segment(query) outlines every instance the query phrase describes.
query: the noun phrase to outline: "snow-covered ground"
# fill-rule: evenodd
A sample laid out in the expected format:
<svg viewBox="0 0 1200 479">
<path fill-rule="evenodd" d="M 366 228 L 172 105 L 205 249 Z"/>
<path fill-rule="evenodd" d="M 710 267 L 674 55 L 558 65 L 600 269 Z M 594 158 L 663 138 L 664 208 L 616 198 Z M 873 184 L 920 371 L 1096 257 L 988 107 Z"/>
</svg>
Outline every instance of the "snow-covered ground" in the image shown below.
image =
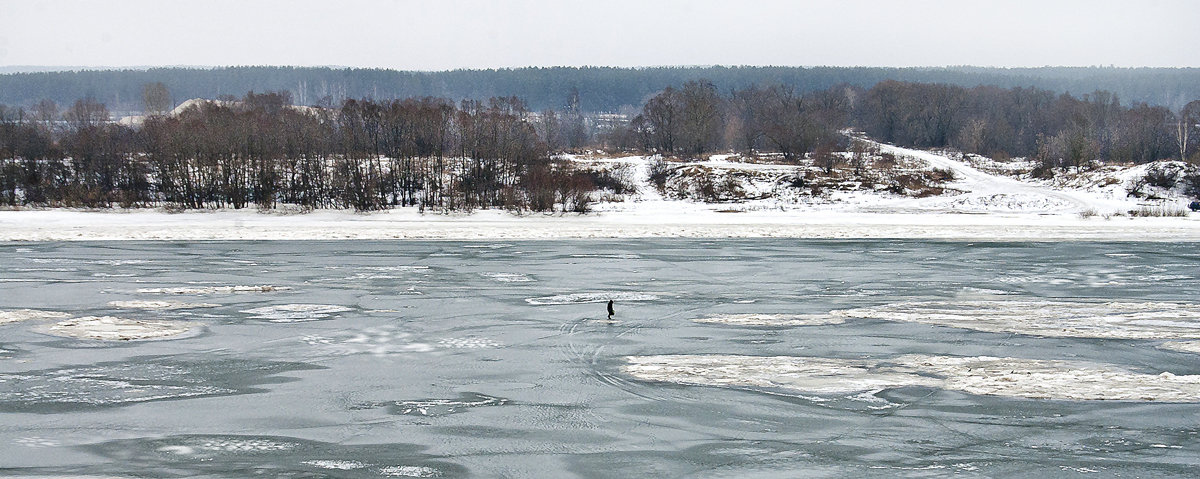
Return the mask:
<svg viewBox="0 0 1200 479">
<path fill-rule="evenodd" d="M 154 210 L 113 211 L 37 210 L 0 211 L 0 241 L 274 239 L 525 239 L 642 237 L 918 238 L 985 240 L 1097 240 L 1200 241 L 1200 214 L 1189 217 L 1128 217 L 1125 213 L 1150 206 L 1182 211 L 1187 201 L 1181 197 L 1149 203 L 1127 196 L 1124 187 L 1132 177 L 1144 173 L 1144 167 L 1098 172 L 1113 179 L 1091 178 L 1075 182 L 1034 180 L 982 171 L 953 156 L 880 144 L 880 151 L 910 161 L 954 172 L 946 194 L 919 198 L 868 189 L 829 190 L 814 196 L 786 186 L 784 181 L 802 171 L 797 166 L 740 162 L 725 155 L 687 164 L 687 168 L 701 168 L 738 179 L 745 200 L 708 203 L 664 196 L 649 180 L 653 158 L 637 157 L 588 159 L 577 157 L 572 160 L 612 168 L 621 167 L 640 191 L 595 204 L 590 214 L 515 214 L 491 209 L 470 214 L 421 214 L 413 207 L 366 214 L 325 210 L 301 215 L 261 214 L 253 210 L 170 213 Z"/>
</svg>

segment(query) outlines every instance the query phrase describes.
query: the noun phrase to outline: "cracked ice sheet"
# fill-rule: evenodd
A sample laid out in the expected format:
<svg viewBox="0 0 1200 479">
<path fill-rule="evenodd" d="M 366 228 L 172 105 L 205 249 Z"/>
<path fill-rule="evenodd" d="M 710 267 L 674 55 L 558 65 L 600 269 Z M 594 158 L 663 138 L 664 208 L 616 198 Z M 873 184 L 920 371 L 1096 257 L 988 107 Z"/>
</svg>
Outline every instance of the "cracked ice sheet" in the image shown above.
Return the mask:
<svg viewBox="0 0 1200 479">
<path fill-rule="evenodd" d="M 692 322 L 712 324 L 723 324 L 737 326 L 787 327 L 798 326 L 810 326 L 843 324 L 846 318 L 827 315 L 795 314 L 773 314 L 747 313 L 745 314 L 726 314 L 695 318 Z"/>
<path fill-rule="evenodd" d="M 1006 300 L 969 300 L 965 301 L 935 301 L 894 303 L 873 307 L 833 311 L 833 315 L 851 318 L 872 319 L 921 323 L 999 333 L 1012 333 L 1051 337 L 1134 339 L 1200 339 L 1200 304 L 1172 302 L 1145 302 L 1123 301 L 1105 302 Z"/>
<path fill-rule="evenodd" d="M 166 320 L 139 320 L 106 316 L 101 317 L 87 316 L 58 322 L 41 330 L 48 334 L 73 338 L 115 341 L 165 339 L 180 336 L 199 329 L 199 325 L 194 323 Z"/>
<path fill-rule="evenodd" d="M 637 379 L 691 385 L 780 389 L 819 395 L 846 395 L 867 391 L 915 386 L 948 389 L 973 394 L 1037 399 L 1187 402 L 1200 402 L 1200 375 L 1146 374 L 1094 363 L 1013 358 L 906 355 L 883 360 L 845 359 L 781 356 L 770 357 L 729 355 L 628 356 L 622 370 Z"/>
</svg>

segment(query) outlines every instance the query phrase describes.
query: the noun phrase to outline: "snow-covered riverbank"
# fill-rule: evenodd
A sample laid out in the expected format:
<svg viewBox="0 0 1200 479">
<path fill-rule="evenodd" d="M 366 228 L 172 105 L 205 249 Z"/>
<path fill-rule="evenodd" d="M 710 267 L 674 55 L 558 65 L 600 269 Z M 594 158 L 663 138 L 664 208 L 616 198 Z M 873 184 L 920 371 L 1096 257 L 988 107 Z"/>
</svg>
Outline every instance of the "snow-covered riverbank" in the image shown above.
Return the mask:
<svg viewBox="0 0 1200 479">
<path fill-rule="evenodd" d="M 60 210 L 0 211 L 0 241 L 147 240 L 309 240 L 334 239 L 536 239 L 675 237 L 731 238 L 781 237 L 802 238 L 912 238 L 982 240 L 1066 240 L 1200 241 L 1200 221 L 1196 218 L 1086 218 L 1070 214 L 956 214 L 934 213 L 865 213 L 794 211 L 761 211 L 722 213 L 687 204 L 675 212 L 612 211 L 582 215 L 515 215 L 499 211 L 482 211 L 469 215 L 436 215 L 401 209 L 369 214 L 357 214 L 341 211 L 320 211 L 303 215 L 280 216 L 244 211 L 197 212 L 172 214 L 151 210 L 123 212 L 91 212 Z"/>
<path fill-rule="evenodd" d="M 365 214 L 326 210 L 303 214 L 261 214 L 253 210 L 170 213 L 159 210 L 76 211 L 63 209 L 0 211 L 0 241 L 143 240 L 488 239 L 540 239 L 678 237 L 731 238 L 781 237 L 792 238 L 909 238 L 975 240 L 1071 240 L 1200 241 L 1200 217 L 1132 217 L 1124 214 L 1147 206 L 1118 192 L 1085 187 L 1058 188 L 981 171 L 953 157 L 881 144 L 882 151 L 934 168 L 952 171 L 955 179 L 947 184 L 948 194 L 918 198 L 868 190 L 828 192 L 819 197 L 764 194 L 739 202 L 706 203 L 665 197 L 649 180 L 650 158 L 635 157 L 581 161 L 624 167 L 639 192 L 620 197 L 620 201 L 599 202 L 590 214 L 514 214 L 493 209 L 469 214 L 423 214 L 413 207 Z M 713 170 L 755 172 L 747 188 L 765 190 L 800 171 L 797 166 L 741 163 L 717 157 L 692 164 Z M 1159 207 L 1182 211 L 1185 201 L 1178 199 Z"/>
</svg>

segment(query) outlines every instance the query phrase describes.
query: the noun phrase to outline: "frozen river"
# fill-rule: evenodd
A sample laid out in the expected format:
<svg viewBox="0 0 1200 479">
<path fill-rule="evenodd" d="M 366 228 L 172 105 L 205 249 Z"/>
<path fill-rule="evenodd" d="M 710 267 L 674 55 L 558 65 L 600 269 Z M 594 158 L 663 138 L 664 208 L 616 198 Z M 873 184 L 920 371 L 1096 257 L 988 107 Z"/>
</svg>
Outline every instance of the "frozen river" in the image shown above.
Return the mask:
<svg viewBox="0 0 1200 479">
<path fill-rule="evenodd" d="M 510 242 L 133 242 L 0 244 L 0 475 L 131 477 L 810 477 L 1194 477 L 1200 461 L 1200 245 L 1151 243 L 978 243 L 914 241 L 674 240 Z M 609 321 L 604 307 L 613 298 L 617 314 Z"/>
</svg>

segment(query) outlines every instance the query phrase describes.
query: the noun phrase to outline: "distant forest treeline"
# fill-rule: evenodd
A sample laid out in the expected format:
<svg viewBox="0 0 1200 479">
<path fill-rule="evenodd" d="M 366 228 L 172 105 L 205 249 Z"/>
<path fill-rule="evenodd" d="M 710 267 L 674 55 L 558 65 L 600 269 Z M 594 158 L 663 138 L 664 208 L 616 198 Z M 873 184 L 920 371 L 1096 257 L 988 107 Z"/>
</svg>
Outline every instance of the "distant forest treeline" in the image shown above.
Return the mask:
<svg viewBox="0 0 1200 479">
<path fill-rule="evenodd" d="M 825 67 L 658 67 L 654 68 L 566 67 L 420 72 L 373 69 L 349 69 L 294 67 L 169 68 L 18 73 L 0 75 L 0 104 L 28 107 L 47 99 L 65 105 L 81 98 L 92 98 L 119 115 L 142 111 L 143 85 L 162 82 L 169 91 L 174 105 L 191 98 L 217 99 L 223 96 L 240 96 L 248 91 L 288 91 L 296 104 L 336 106 L 347 98 L 382 100 L 429 97 L 454 100 L 517 96 L 532 110 L 562 109 L 574 91 L 579 93 L 579 107 L 586 112 L 635 110 L 666 86 L 705 79 L 723 94 L 754 85 L 784 85 L 802 94 L 845 84 L 866 89 L 886 80 L 922 83 L 940 83 L 962 86 L 1032 87 L 1076 96 L 1099 90 L 1112 92 L 1125 102 L 1165 106 L 1175 111 L 1192 99 L 1200 98 L 1200 69 L 1080 67 L 1002 68 L 963 67 L 925 68 Z"/>
</svg>

